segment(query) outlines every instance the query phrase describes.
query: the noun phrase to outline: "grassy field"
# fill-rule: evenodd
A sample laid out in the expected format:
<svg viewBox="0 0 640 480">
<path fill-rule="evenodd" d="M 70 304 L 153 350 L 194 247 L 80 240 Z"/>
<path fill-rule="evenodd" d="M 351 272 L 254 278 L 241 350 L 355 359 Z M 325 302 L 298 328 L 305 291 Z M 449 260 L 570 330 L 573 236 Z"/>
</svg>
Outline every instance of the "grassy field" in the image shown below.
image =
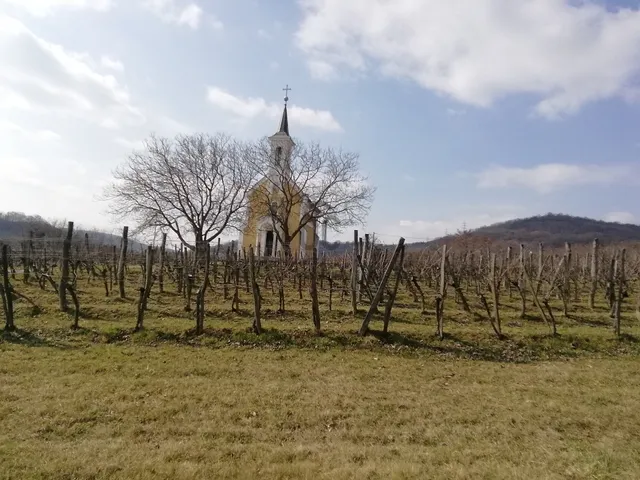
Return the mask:
<svg viewBox="0 0 640 480">
<path fill-rule="evenodd" d="M 39 308 L 20 301 L 15 312 L 18 330 L 0 335 L 0 478 L 82 479 L 87 478 L 445 478 L 572 478 L 576 479 L 637 478 L 640 470 L 640 331 L 630 306 L 623 312 L 623 339 L 614 339 L 604 304 L 592 313 L 581 305 L 573 306 L 571 318 L 559 318 L 559 337 L 549 338 L 547 326 L 534 316 L 519 320 L 515 303 L 503 307 L 505 340 L 496 339 L 487 321 L 464 314 L 448 298 L 444 341 L 436 339 L 433 311 L 424 315 L 407 298 L 401 297 L 387 337 L 375 331 L 364 339 L 355 335 L 362 316 L 354 318 L 337 296 L 333 313 L 322 307 L 324 336 L 313 335 L 308 294 L 300 301 L 295 291 L 289 294 L 290 313 L 275 314 L 276 298 L 265 292 L 264 336 L 246 332 L 251 322 L 249 298 L 243 295 L 243 313 L 231 313 L 220 292 L 211 292 L 204 336 L 189 333 L 195 322 L 183 309 L 182 298 L 172 293 L 151 296 L 144 331 L 134 333 L 135 301 L 104 297 L 98 284 L 90 286 L 80 281 L 81 329 L 70 331 L 71 317 L 56 311 L 55 294 L 16 282 L 16 289 L 31 298 Z"/>
</svg>

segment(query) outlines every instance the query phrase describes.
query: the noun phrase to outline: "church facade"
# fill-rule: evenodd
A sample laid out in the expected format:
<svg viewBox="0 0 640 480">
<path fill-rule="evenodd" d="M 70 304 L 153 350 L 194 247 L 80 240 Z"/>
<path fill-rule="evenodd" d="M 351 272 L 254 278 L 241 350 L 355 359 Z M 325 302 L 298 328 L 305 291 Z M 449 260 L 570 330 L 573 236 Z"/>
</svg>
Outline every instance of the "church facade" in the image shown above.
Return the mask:
<svg viewBox="0 0 640 480">
<path fill-rule="evenodd" d="M 291 152 L 295 144 L 289 133 L 289 128 L 287 107 L 285 103 L 279 130 L 269 138 L 270 158 L 271 166 L 268 173 L 249 194 L 249 206 L 246 222 L 241 231 L 238 246 L 246 251 L 252 246 L 258 256 L 266 257 L 285 255 L 285 247 L 277 237 L 284 238 L 281 226 L 274 222 L 265 199 L 269 199 L 272 203 L 277 203 L 287 191 L 287 198 L 289 214 L 287 220 L 289 232 L 295 231 L 299 226 L 304 215 L 309 212 L 312 205 L 307 196 L 294 185 L 288 172 L 290 167 Z M 312 254 L 313 250 L 318 244 L 318 236 L 315 220 L 310 220 L 291 240 L 289 246 L 291 255 L 303 257 Z"/>
</svg>

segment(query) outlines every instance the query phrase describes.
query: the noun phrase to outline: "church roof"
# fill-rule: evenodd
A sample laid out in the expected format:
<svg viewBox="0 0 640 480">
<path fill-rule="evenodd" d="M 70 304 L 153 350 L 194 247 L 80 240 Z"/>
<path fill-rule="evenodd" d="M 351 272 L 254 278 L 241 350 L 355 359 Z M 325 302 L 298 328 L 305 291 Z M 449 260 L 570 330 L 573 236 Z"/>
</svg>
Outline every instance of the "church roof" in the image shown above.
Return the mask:
<svg viewBox="0 0 640 480">
<path fill-rule="evenodd" d="M 285 104 L 279 129 L 278 133 L 283 133 L 289 136 L 289 128 L 288 117 L 287 106 L 285 102 Z"/>
</svg>

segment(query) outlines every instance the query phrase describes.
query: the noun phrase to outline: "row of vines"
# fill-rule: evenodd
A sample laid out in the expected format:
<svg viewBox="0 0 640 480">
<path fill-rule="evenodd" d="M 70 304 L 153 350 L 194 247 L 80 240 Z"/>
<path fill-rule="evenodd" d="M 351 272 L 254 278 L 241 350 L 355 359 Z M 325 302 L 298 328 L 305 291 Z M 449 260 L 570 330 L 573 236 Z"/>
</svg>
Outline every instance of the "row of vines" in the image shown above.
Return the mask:
<svg viewBox="0 0 640 480">
<path fill-rule="evenodd" d="M 400 288 L 408 296 L 441 338 L 445 335 L 445 304 L 451 302 L 467 314 L 486 320 L 488 326 L 499 338 L 503 337 L 503 311 L 505 303 L 517 302 L 520 318 L 535 315 L 545 322 L 551 335 L 558 335 L 557 316 L 568 317 L 580 304 L 590 309 L 605 308 L 615 335 L 622 335 L 624 311 L 633 311 L 640 320 L 640 295 L 634 290 L 640 274 L 640 248 L 636 245 L 602 246 L 597 239 L 588 245 L 547 248 L 543 246 L 507 245 L 463 234 L 448 243 L 412 252 L 401 238 L 396 246 L 381 245 L 368 235 L 362 238 L 354 231 L 353 251 L 342 255 L 318 255 L 317 249 L 307 258 L 275 256 L 267 258 L 256 255 L 261 249 L 239 250 L 233 246 L 201 245 L 194 251 L 178 246 L 168 247 L 166 234 L 157 245 L 143 246 L 129 241 L 127 226 L 123 230 L 120 245 L 93 244 L 89 234 L 75 236 L 73 222 L 69 222 L 67 230 L 57 238 L 31 236 L 2 244 L 0 292 L 7 331 L 15 328 L 14 302 L 26 302 L 38 307 L 22 290 L 20 285 L 34 284 L 57 295 L 60 311 L 73 313 L 73 328 L 77 328 L 82 308 L 81 282 L 102 285 L 105 297 L 136 298 L 135 330 L 143 329 L 149 298 L 172 288 L 182 298 L 185 312 L 195 321 L 195 334 L 203 333 L 208 302 L 213 298 L 228 304 L 231 311 L 240 311 L 241 292 L 251 297 L 252 330 L 261 334 L 263 304 L 267 295 L 277 299 L 279 313 L 286 314 L 288 297 L 293 290 L 300 300 L 307 299 L 313 328 L 320 333 L 322 308 L 332 310 L 336 301 L 349 304 L 351 312 L 362 321 L 358 333 L 365 336 L 375 315 L 382 314 L 383 331 L 387 332 L 392 311 Z M 139 279 L 137 285 L 128 280 L 134 271 Z"/>
</svg>

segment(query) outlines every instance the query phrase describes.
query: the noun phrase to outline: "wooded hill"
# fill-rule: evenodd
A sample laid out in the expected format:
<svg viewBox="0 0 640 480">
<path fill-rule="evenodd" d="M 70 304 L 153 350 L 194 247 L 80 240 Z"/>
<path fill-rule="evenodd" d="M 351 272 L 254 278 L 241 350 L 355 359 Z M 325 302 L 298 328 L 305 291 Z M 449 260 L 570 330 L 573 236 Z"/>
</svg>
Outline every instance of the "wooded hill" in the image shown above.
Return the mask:
<svg viewBox="0 0 640 480">
<path fill-rule="evenodd" d="M 562 214 L 549 214 L 498 223 L 476 229 L 470 233 L 474 236 L 484 237 L 492 240 L 512 243 L 535 244 L 542 243 L 548 246 L 562 246 L 566 242 L 577 245 L 592 242 L 594 238 L 598 238 L 602 243 L 611 244 L 640 241 L 640 225 L 630 224 L 624 224 Z M 444 242 L 453 236 L 437 239 L 438 243 Z"/>
<path fill-rule="evenodd" d="M 548 214 L 498 223 L 465 232 L 468 235 L 502 242 L 532 244 L 543 243 L 548 246 L 562 246 L 566 242 L 574 244 L 586 244 L 597 238 L 604 243 L 609 244 L 640 241 L 640 225 L 609 222 L 582 217 L 550 213 Z M 39 216 L 29 216 L 21 213 L 11 212 L 9 213 L 0 213 L 0 239 L 20 239 L 29 237 L 29 232 L 33 231 L 35 236 L 61 237 L 66 227 L 65 221 L 56 226 Z M 329 254 L 339 254 L 351 249 L 351 242 L 329 242 L 321 244 L 321 250 Z M 98 232 L 89 232 L 93 242 L 118 245 L 120 240 L 119 236 Z M 449 235 L 429 242 L 407 243 L 409 249 L 418 249 L 430 245 L 451 242 L 456 235 Z"/>
<path fill-rule="evenodd" d="M 590 243 L 597 237 L 603 244 L 614 244 L 630 242 L 640 242 L 640 225 L 630 224 L 624 224 L 562 214 L 550 214 L 535 216 L 498 223 L 438 238 L 428 242 L 406 243 L 407 249 L 414 250 L 445 243 L 450 243 L 462 233 L 469 239 L 475 238 L 495 242 L 501 242 L 515 244 L 535 245 L 542 243 L 547 246 L 562 246 L 567 242 L 577 245 Z M 351 242 L 330 242 L 324 245 L 324 251 L 339 254 L 351 250 Z"/>
<path fill-rule="evenodd" d="M 12 241 L 28 239 L 32 231 L 34 238 L 39 238 L 46 237 L 51 239 L 62 238 L 66 231 L 67 221 L 51 222 L 37 215 L 33 216 L 18 212 L 10 212 L 4 213 L 0 212 L 0 241 Z M 93 244 L 116 245 L 120 245 L 120 236 L 93 230 L 74 229 L 74 236 L 83 236 L 87 232 Z M 141 244 L 132 239 L 129 243 L 137 247 Z"/>
</svg>

